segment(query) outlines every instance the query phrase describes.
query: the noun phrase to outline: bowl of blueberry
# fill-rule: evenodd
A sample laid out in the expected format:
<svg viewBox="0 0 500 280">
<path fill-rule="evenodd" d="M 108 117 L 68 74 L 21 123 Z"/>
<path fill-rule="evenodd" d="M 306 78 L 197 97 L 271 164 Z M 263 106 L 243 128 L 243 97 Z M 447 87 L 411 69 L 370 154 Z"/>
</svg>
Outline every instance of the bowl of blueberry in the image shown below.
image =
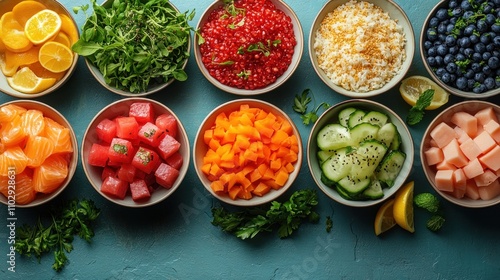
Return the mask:
<svg viewBox="0 0 500 280">
<path fill-rule="evenodd" d="M 475 1 L 463 0 L 445 0 L 440 2 L 432 9 L 424 23 L 421 33 L 421 46 L 420 50 L 424 65 L 432 78 L 440 85 L 452 94 L 466 98 L 487 98 L 500 93 L 500 0 L 479 0 Z"/>
</svg>

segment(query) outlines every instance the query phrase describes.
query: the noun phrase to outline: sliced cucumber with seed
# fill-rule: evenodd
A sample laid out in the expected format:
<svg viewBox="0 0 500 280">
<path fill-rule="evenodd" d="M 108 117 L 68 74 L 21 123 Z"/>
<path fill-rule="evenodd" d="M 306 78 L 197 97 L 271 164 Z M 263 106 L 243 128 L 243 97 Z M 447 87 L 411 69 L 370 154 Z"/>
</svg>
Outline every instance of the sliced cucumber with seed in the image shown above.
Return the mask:
<svg viewBox="0 0 500 280">
<path fill-rule="evenodd" d="M 377 179 L 391 187 L 394 185 L 395 180 L 400 172 L 404 163 L 406 156 L 406 154 L 401 151 L 397 150 L 391 150 L 388 154 L 384 159 L 378 169 L 377 174 Z"/>
</svg>

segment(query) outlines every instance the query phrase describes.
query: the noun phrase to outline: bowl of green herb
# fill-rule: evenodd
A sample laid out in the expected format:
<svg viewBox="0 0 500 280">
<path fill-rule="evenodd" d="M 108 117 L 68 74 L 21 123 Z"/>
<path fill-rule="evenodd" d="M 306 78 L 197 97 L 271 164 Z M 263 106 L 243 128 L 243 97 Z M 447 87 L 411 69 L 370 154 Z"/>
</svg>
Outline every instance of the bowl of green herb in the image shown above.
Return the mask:
<svg viewBox="0 0 500 280">
<path fill-rule="evenodd" d="M 175 81 L 185 81 L 188 77 L 184 70 L 189 59 L 191 43 L 190 34 L 192 30 L 188 23 L 194 16 L 194 11 L 181 13 L 169 0 L 150 0 L 146 2 L 138 0 L 130 1 L 109 0 L 98 6 L 95 0 L 91 0 L 93 11 L 92 15 L 87 15 L 89 5 L 81 6 L 74 8 L 75 12 L 83 11 L 87 16 L 87 21 L 83 25 L 80 38 L 73 47 L 74 51 L 84 57 L 89 70 L 99 83 L 112 92 L 125 96 L 143 96 L 160 91 Z"/>
</svg>

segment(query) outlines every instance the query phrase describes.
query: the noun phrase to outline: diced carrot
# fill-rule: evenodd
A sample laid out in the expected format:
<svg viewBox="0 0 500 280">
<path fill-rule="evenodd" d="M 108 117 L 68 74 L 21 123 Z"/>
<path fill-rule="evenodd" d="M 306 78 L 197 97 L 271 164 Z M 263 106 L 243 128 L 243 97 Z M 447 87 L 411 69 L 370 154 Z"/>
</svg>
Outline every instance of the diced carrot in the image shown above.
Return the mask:
<svg viewBox="0 0 500 280">
<path fill-rule="evenodd" d="M 207 143 L 210 149 L 215 150 L 217 150 L 221 145 L 220 141 L 214 138 L 210 138 L 212 139 L 208 140 L 208 143 Z"/>
<path fill-rule="evenodd" d="M 236 186 L 238 187 L 234 187 L 228 190 L 228 194 L 231 199 L 235 200 L 237 198 L 238 194 L 242 189 L 242 187 L 240 186 Z"/>
<path fill-rule="evenodd" d="M 210 142 L 210 140 L 212 140 L 214 135 L 214 131 L 212 129 L 208 129 L 206 130 L 205 130 L 203 135 L 204 135 L 203 137 L 204 143 L 208 145 Z"/>
<path fill-rule="evenodd" d="M 274 171 L 276 171 L 280 169 L 282 165 L 281 164 L 281 158 L 277 158 L 277 159 L 271 161 L 270 164 L 270 169 Z"/>
<path fill-rule="evenodd" d="M 284 186 L 287 181 L 289 177 L 289 176 L 288 172 L 281 170 L 280 170 L 276 173 L 275 178 L 275 182 L 280 186 Z"/>
<path fill-rule="evenodd" d="M 250 173 L 250 177 L 249 175 L 250 180 L 252 183 L 257 181 L 258 180 L 262 178 L 262 176 L 259 171 L 258 169 L 254 169 L 254 171 Z"/>
<path fill-rule="evenodd" d="M 223 183 L 219 180 L 218 180 L 211 182 L 211 186 L 210 184 L 212 190 L 217 193 L 218 192 L 222 192 L 224 191 L 224 187 Z"/>
<path fill-rule="evenodd" d="M 211 165 L 210 163 L 205 163 L 207 164 L 203 164 L 201 168 L 201 170 L 204 174 L 208 175 L 210 171 Z"/>
<path fill-rule="evenodd" d="M 271 190 L 271 187 L 262 182 L 259 182 L 259 183 L 253 191 L 254 194 L 261 197 L 266 194 Z"/>
</svg>

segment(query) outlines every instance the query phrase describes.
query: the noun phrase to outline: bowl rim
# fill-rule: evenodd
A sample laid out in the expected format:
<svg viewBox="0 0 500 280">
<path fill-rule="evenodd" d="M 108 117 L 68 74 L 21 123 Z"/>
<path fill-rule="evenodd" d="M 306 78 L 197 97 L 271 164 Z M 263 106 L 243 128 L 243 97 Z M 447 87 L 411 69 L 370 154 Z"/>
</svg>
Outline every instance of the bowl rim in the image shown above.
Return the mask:
<svg viewBox="0 0 500 280">
<path fill-rule="evenodd" d="M 160 84 L 149 85 L 148 90 L 144 92 L 134 93 L 117 88 L 107 84 L 105 81 L 103 76 L 99 69 L 86 57 L 84 57 L 85 63 L 88 69 L 91 74 L 98 82 L 102 86 L 109 91 L 122 96 L 127 97 L 142 97 L 156 93 L 164 89 L 175 81 L 177 81 L 173 77 L 164 83 Z M 184 61 L 182 65 L 183 71 L 187 66 L 190 56 L 192 44 L 191 39 L 191 34 L 187 38 L 187 44 L 186 53 L 189 54 Z M 168 1 L 168 5 L 178 13 L 181 11 L 170 1 Z M 104 7 L 111 5 L 114 0 L 107 0 L 100 5 Z"/>
<path fill-rule="evenodd" d="M 117 100 L 105 106 L 96 113 L 86 128 L 82 138 L 80 149 L 80 157 L 83 170 L 88 181 L 96 192 L 98 193 L 107 200 L 121 206 L 132 208 L 143 208 L 157 204 L 163 201 L 172 195 L 181 185 L 187 173 L 190 162 L 190 148 L 188 135 L 179 117 L 174 112 L 174 111 L 164 104 L 156 100 L 144 97 L 129 97 Z M 155 200 L 151 199 L 143 202 L 134 202 L 131 198 L 122 200 L 107 195 L 101 192 L 100 188 L 100 184 L 98 185 L 92 180 L 90 175 L 93 171 L 91 166 L 87 164 L 87 157 L 86 148 L 89 149 L 88 145 L 93 144 L 89 141 L 86 141 L 91 130 L 97 126 L 98 122 L 105 118 L 101 115 L 115 106 L 122 104 L 132 103 L 135 102 L 149 102 L 173 115 L 177 121 L 178 129 L 179 132 L 177 138 L 183 138 L 178 141 L 185 144 L 183 148 L 186 150 L 187 157 L 183 157 L 183 163 L 181 168 L 179 171 L 179 175 L 174 184 L 170 189 L 166 189 L 164 195 Z M 117 116 L 121 113 L 119 111 L 114 114 Z"/>
<path fill-rule="evenodd" d="M 382 203 L 394 195 L 394 193 L 406 183 L 410 174 L 413 169 L 414 159 L 415 155 L 413 138 L 406 124 L 397 113 L 382 103 L 368 99 L 348 99 L 332 106 L 323 112 L 313 126 L 308 137 L 307 146 L 307 163 L 312 178 L 321 191 L 327 196 L 334 201 L 345 206 L 360 208 L 373 206 Z M 337 116 L 326 116 L 333 111 L 341 110 L 342 108 L 351 107 L 363 107 L 368 109 L 377 108 L 384 110 L 394 124 L 394 119 L 397 120 L 403 129 L 403 132 L 398 128 L 399 134 L 407 134 L 409 142 L 403 144 L 405 148 L 409 153 L 406 153 L 405 164 L 398 177 L 401 184 L 397 186 L 396 185 L 385 189 L 383 198 L 372 200 L 363 200 L 359 201 L 355 200 L 348 200 L 342 197 L 333 189 L 323 184 L 320 179 L 314 174 L 318 173 L 312 168 L 316 163 L 313 164 L 313 160 L 317 160 L 313 154 L 312 147 L 315 145 L 316 141 L 315 137 L 324 124 L 320 124 L 323 119 L 331 120 Z"/>
<path fill-rule="evenodd" d="M 423 23 L 422 28 L 420 34 L 420 57 L 425 69 L 430 76 L 434 81 L 448 92 L 456 96 L 472 99 L 484 99 L 500 94 L 500 88 L 490 90 L 486 92 L 482 93 L 466 92 L 450 86 L 440 80 L 428 64 L 426 60 L 426 57 L 423 45 L 425 41 L 426 35 L 426 30 L 429 24 L 430 19 L 434 16 L 438 9 L 447 4 L 450 0 L 441 0 L 434 6 L 428 14 Z"/>
<path fill-rule="evenodd" d="M 40 109 L 47 110 L 49 117 L 57 116 L 64 123 L 58 122 L 58 123 L 69 129 L 71 142 L 73 146 L 73 150 L 70 161 L 68 164 L 68 174 L 63 183 L 57 190 L 49 194 L 37 193 L 35 200 L 28 204 L 23 205 L 19 204 L 15 204 L 15 207 L 20 208 L 30 208 L 45 204 L 60 195 L 70 184 L 76 171 L 79 160 L 78 147 L 78 141 L 74 130 L 71 124 L 64 116 L 64 115 L 53 107 L 40 101 L 28 99 L 19 99 L 6 102 L 0 105 L 0 107 L 10 104 L 17 105 L 27 109 Z M 8 206 L 8 198 L 0 194 L 0 202 Z M 43 112 L 44 116 L 48 116 L 46 112 Z"/>
<path fill-rule="evenodd" d="M 244 207 L 251 207 L 261 205 L 275 200 L 286 192 L 291 187 L 295 180 L 299 175 L 303 159 L 303 152 L 302 141 L 299 129 L 287 114 L 274 104 L 259 99 L 249 98 L 242 98 L 228 101 L 217 106 L 209 112 L 200 124 L 195 136 L 193 146 L 193 151 L 192 155 L 194 168 L 200 182 L 209 193 L 215 198 L 224 203 L 235 206 Z M 204 127 L 208 125 L 208 121 L 212 119 L 215 120 L 216 115 L 222 112 L 226 112 L 235 111 L 230 108 L 236 108 L 243 104 L 249 104 L 252 106 L 267 110 L 271 109 L 277 112 L 289 122 L 293 129 L 294 133 L 297 137 L 299 150 L 297 160 L 294 164 L 295 169 L 291 174 L 286 184 L 278 190 L 271 189 L 271 191 L 265 195 L 261 197 L 254 196 L 253 198 L 248 200 L 240 199 L 233 200 L 226 196 L 221 196 L 215 193 L 208 184 L 210 182 L 202 172 L 199 164 L 202 160 L 203 155 L 199 149 L 200 146 L 205 146 L 203 139 Z"/>
<path fill-rule="evenodd" d="M 498 115 L 500 115 L 500 106 L 491 102 L 482 100 L 466 100 L 452 105 L 441 112 L 430 122 L 422 136 L 422 139 L 419 151 L 421 162 L 421 167 L 428 182 L 434 190 L 437 193 L 446 200 L 458 206 L 469 208 L 484 208 L 500 204 L 500 196 L 490 200 L 473 200 L 466 197 L 458 199 L 449 194 L 438 189 L 435 185 L 434 180 L 431 176 L 434 171 L 430 172 L 426 171 L 427 162 L 424 152 L 428 145 L 428 141 L 425 140 L 430 138 L 430 133 L 435 126 L 440 123 L 442 118 L 454 112 L 458 107 L 462 107 L 467 105 L 476 104 L 480 106 L 490 106 L 494 108 Z M 445 120 L 445 122 L 450 123 L 450 121 Z M 427 167 L 429 170 L 432 167 Z"/>
<path fill-rule="evenodd" d="M 288 80 L 294 73 L 298 67 L 304 50 L 304 38 L 303 29 L 300 21 L 294 10 L 286 3 L 282 0 L 269 0 L 279 9 L 286 13 L 291 18 L 297 43 L 294 49 L 292 60 L 288 68 L 274 83 L 270 84 L 263 88 L 253 90 L 241 89 L 228 86 L 221 83 L 211 76 L 201 60 L 201 55 L 198 40 L 198 36 L 194 34 L 194 56 L 199 69 L 202 74 L 212 85 L 225 92 L 241 96 L 250 97 L 267 93 L 276 89 Z M 195 30 L 200 30 L 202 25 L 206 20 L 210 12 L 220 6 L 225 5 L 219 0 L 214 0 L 204 11 L 200 17 Z"/>
<path fill-rule="evenodd" d="M 0 89 L 0 91 L 10 96 L 18 98 L 27 99 L 32 99 L 36 98 L 52 93 L 60 88 L 70 79 L 74 72 L 75 72 L 79 56 L 78 53 L 73 51 L 73 59 L 72 63 L 70 67 L 62 78 L 49 88 L 43 91 L 36 93 L 23 93 L 11 88 L 6 79 L 5 75 L 0 72 L 0 79 L 5 80 L 6 88 Z M 56 0 L 46 0 L 44 1 L 36 0 L 46 5 L 56 6 L 62 12 L 70 18 L 74 25 L 77 32 L 79 38 L 80 36 L 80 30 L 76 21 L 72 14 L 68 10 L 66 7 Z M 17 2 L 22 2 L 22 0 L 18 0 Z M 3 3 L 0 1 L 0 5 Z"/>
<path fill-rule="evenodd" d="M 337 7 L 350 1 L 351 0 L 328 0 L 317 13 L 313 21 L 310 29 L 308 42 L 309 56 L 312 66 L 317 75 L 322 81 L 327 86 L 335 92 L 348 97 L 361 99 L 376 96 L 382 94 L 397 86 L 397 85 L 406 75 L 411 67 L 414 57 L 416 45 L 414 31 L 412 24 L 406 13 L 397 3 L 392 0 L 363 0 L 382 8 L 379 3 L 384 3 L 393 7 L 400 14 L 408 28 L 408 30 L 404 29 L 404 32 L 406 40 L 405 49 L 406 57 L 401 66 L 397 74 L 381 88 L 361 93 L 347 90 L 338 85 L 334 84 L 326 75 L 322 69 L 317 64 L 317 59 L 314 51 L 315 37 L 314 35 L 324 16 L 320 16 L 324 13 L 327 14 L 337 8 Z M 398 22 L 398 24 L 404 27 L 402 23 Z M 388 12 L 384 8 L 383 12 Z M 392 15 L 390 19 L 394 19 Z"/>
</svg>

